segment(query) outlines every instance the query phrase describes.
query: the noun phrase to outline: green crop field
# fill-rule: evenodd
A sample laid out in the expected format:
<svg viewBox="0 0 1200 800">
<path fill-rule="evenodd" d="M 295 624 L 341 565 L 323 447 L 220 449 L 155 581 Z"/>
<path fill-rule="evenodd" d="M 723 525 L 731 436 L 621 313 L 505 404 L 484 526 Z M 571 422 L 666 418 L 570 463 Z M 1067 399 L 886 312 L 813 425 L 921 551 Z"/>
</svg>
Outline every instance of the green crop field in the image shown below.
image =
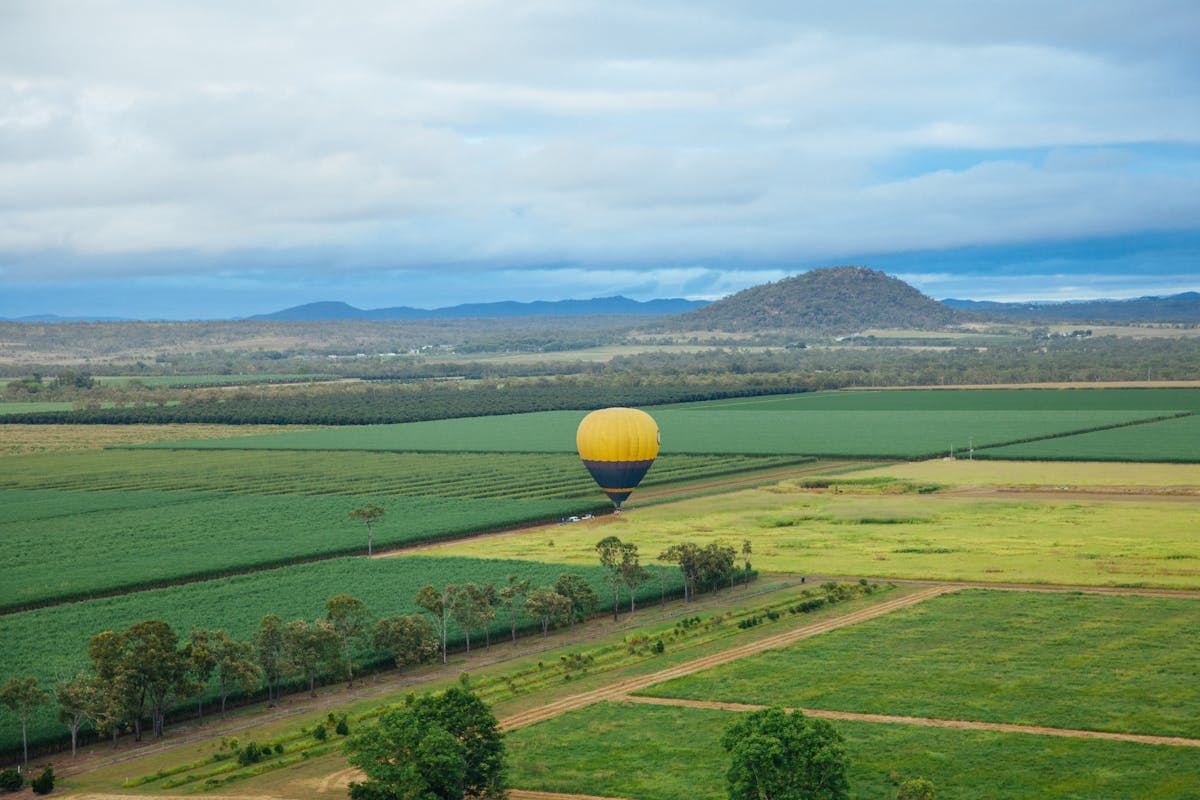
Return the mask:
<svg viewBox="0 0 1200 800">
<path fill-rule="evenodd" d="M 1200 748 L 1162 746 L 1009 733 L 940 729 L 898 724 L 876 724 L 838 720 L 831 723 L 845 737 L 849 768 L 850 796 L 856 800 L 877 800 L 895 797 L 899 781 L 923 775 L 935 784 L 939 800 L 1062 800 L 1067 797 L 1091 800 L 1176 800 L 1195 796 L 1195 781 L 1200 772 Z M 708 709 L 663 707 L 632 703 L 602 703 L 506 734 L 513 788 L 653 800 L 722 800 L 727 797 L 725 775 L 730 758 L 720 745 L 721 734 L 735 718 L 735 713 Z"/>
<path fill-rule="evenodd" d="M 347 516 L 366 499 L 343 497 L 251 497 L 206 493 L 166 492 L 60 492 L 0 490 L 0 542 L 9 556 L 0 590 L 0 609 L 17 607 L 278 564 L 319 556 L 367 552 L 366 527 Z M 580 500 L 522 500 L 392 496 L 372 499 L 384 508 L 387 516 L 374 527 L 375 547 L 422 541 L 534 521 L 548 522 L 581 509 Z"/>
<path fill-rule="evenodd" d="M 6 459 L 4 472 L 0 472 L 0 489 L 48 489 L 105 491 L 157 490 L 162 491 L 207 491 L 260 495 L 343 495 L 347 496 L 412 495 L 451 497 L 551 499 L 600 496 L 580 459 L 573 454 L 352 452 L 344 451 L 239 451 L 139 450 L 39 453 Z M 646 487 L 717 475 L 798 463 L 797 457 L 734 456 L 666 455 L 657 460 L 642 484 Z"/>
<path fill-rule="evenodd" d="M 1195 635 L 1200 599 L 1000 592 L 974 590 L 943 596 L 893 614 L 653 687 L 643 693 L 658 696 L 923 717 L 1200 738 L 1200 643 Z"/>
<path fill-rule="evenodd" d="M 991 448 L 977 453 L 979 457 L 1003 459 L 1105 461 L 1173 462 L 1200 463 L 1200 416 L 1192 416 L 1163 420 L 1147 424 L 1098 431 L 1060 438 Z"/>
<path fill-rule="evenodd" d="M 398 558 L 342 558 L 38 609 L 0 616 L 0 684 L 10 677 L 32 675 L 49 687 L 61 675 L 72 675 L 87 664 L 86 648 L 90 637 L 103 630 L 122 630 L 143 619 L 165 620 L 184 638 L 193 627 L 223 628 L 236 638 L 249 639 L 264 614 L 275 613 L 286 621 L 296 618 L 314 619 L 324 614 L 324 600 L 344 592 L 361 598 L 376 615 L 419 612 L 413 602 L 416 591 L 427 583 L 493 582 L 503 586 L 508 575 L 531 579 L 534 586 L 549 585 L 565 571 L 585 576 L 602 600 L 611 597 L 600 566 L 569 566 L 544 562 L 446 558 L 437 560 Z M 61 737 L 64 731 L 49 706 L 41 708 L 31 722 L 31 741 Z M 7 710 L 0 707 L 0 753 L 19 746 L 19 728 Z M 638 590 L 642 602 L 659 599 L 660 583 L 655 579 Z M 681 592 L 677 568 L 662 569 L 668 593 Z M 507 634 L 508 622 L 501 611 L 493 626 L 494 636 Z M 462 642 L 462 635 L 452 628 L 452 642 Z M 521 620 L 524 628 L 536 627 L 528 620 Z"/>
<path fill-rule="evenodd" d="M 759 454 L 875 458 L 922 458 L 949 452 L 1070 434 L 1161 418 L 1183 412 L 1171 409 L 1079 410 L 780 410 L 757 413 L 718 407 L 711 408 L 648 408 L 660 427 L 663 453 L 686 454 Z M 144 445 L 148 448 L 407 451 L 524 452 L 573 453 L 575 431 L 585 412 L 558 411 L 320 430 L 261 437 L 246 437 Z"/>
</svg>

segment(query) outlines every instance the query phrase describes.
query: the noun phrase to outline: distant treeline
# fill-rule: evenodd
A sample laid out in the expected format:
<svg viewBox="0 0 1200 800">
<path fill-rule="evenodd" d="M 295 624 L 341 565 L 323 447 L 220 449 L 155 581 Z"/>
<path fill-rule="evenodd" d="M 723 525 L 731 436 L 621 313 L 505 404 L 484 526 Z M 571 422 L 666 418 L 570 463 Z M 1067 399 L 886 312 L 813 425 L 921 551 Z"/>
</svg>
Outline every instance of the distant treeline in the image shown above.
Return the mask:
<svg viewBox="0 0 1200 800">
<path fill-rule="evenodd" d="M 652 386 L 598 386 L 556 382 L 548 384 L 452 386 L 438 385 L 419 389 L 383 386 L 362 391 L 282 396 L 234 396 L 226 398 L 205 397 L 170 405 L 146 404 L 0 416 L 0 423 L 53 424 L 67 423 L 102 424 L 176 423 L 349 425 L 408 422 L 541 411 L 603 408 L 610 406 L 654 405 L 793 391 L 794 387 L 743 385 L 726 388 L 670 385 Z"/>
<path fill-rule="evenodd" d="M 1200 379 L 1200 338 L 1056 337 L 1014 344 L 944 349 L 860 348 L 805 348 L 762 350 L 727 349 L 683 353 L 662 351 L 615 357 L 609 363 L 569 363 L 503 364 L 406 361 L 400 364 L 368 360 L 343 373 L 371 381 L 367 385 L 337 383 L 214 390 L 168 389 L 154 391 L 70 385 L 78 410 L 0 416 L 0 423 L 103 423 L 190 422 L 236 424 L 373 424 L 568 409 L 584 410 L 616 405 L 641 406 L 767 394 L 868 387 L 937 386 L 1155 380 L 1176 381 Z M 19 379 L 6 388 L 5 399 L 51 399 L 49 395 L 27 396 Z"/>
</svg>

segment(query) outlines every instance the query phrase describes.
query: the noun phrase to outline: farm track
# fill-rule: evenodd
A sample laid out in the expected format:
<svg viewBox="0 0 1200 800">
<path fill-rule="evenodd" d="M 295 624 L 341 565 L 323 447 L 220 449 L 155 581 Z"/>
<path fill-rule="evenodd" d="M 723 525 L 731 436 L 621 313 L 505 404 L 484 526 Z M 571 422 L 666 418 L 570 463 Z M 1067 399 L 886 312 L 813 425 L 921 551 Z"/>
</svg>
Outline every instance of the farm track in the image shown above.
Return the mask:
<svg viewBox="0 0 1200 800">
<path fill-rule="evenodd" d="M 954 720 L 803 708 L 798 710 L 809 717 L 886 724 L 905 724 L 918 726 L 1055 736 L 1070 738 L 1098 739 L 1156 745 L 1200 747 L 1200 739 L 1191 738 L 1110 732 L 964 720 Z M 761 705 L 626 695 L 616 699 L 620 701 L 655 705 L 722 710 L 740 712 L 760 710 L 768 707 Z"/>
<path fill-rule="evenodd" d="M 511 730 L 540 722 L 550 718 L 600 702 L 618 699 L 630 693 L 670 679 L 687 675 L 760 653 L 767 650 L 786 646 L 818 634 L 855 624 L 907 607 L 937 596 L 960 590 L 960 586 L 952 584 L 941 584 L 928 587 L 906 596 L 889 600 L 848 614 L 790 630 L 649 674 L 619 681 L 608 686 L 557 700 L 541 707 L 517 714 L 500 720 L 500 729 Z"/>
</svg>

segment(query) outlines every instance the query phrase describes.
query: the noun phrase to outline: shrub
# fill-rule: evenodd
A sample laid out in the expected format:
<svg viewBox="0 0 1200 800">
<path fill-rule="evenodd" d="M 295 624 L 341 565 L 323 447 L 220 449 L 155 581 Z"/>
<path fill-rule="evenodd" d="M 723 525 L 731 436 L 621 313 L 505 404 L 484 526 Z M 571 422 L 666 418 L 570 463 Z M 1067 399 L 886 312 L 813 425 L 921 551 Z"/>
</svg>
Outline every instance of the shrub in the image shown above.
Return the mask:
<svg viewBox="0 0 1200 800">
<path fill-rule="evenodd" d="M 16 791 L 22 787 L 24 780 L 20 772 L 14 768 L 7 768 L 0 771 L 0 789 L 11 792 Z"/>
<path fill-rule="evenodd" d="M 31 786 L 35 794 L 42 795 L 50 793 L 54 787 L 54 775 L 52 767 L 47 766 L 40 775 L 31 781 Z"/>
<path fill-rule="evenodd" d="M 313 738 L 322 742 L 326 740 L 328 735 L 328 732 L 326 728 L 323 724 L 319 724 L 314 727 L 312 734 Z"/>
<path fill-rule="evenodd" d="M 350 733 L 349 728 L 346 718 L 343 718 L 338 721 L 335 730 L 336 734 L 340 736 L 346 736 Z"/>
</svg>

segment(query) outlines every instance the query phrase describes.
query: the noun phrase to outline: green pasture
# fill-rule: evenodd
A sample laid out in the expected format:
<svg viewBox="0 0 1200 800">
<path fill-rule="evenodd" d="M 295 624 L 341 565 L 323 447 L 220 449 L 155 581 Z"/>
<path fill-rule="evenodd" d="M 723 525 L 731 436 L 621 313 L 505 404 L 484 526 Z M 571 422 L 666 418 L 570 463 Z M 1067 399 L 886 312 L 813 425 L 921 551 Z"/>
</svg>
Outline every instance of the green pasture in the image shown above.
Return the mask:
<svg viewBox="0 0 1200 800">
<path fill-rule="evenodd" d="M 841 720 L 830 723 L 845 737 L 852 799 L 869 800 L 894 797 L 902 779 L 922 776 L 934 782 L 939 800 L 1131 800 L 1172 800 L 1195 796 L 1196 775 L 1200 775 L 1200 748 L 1160 746 L 1010 733 L 941 729 L 899 724 L 876 724 Z M 730 759 L 719 743 L 725 728 L 736 718 L 734 713 L 707 709 L 662 707 L 633 703 L 602 703 L 506 734 L 511 767 L 510 786 L 522 789 L 654 800 L 722 800 L 727 797 L 725 774 Z"/>
<path fill-rule="evenodd" d="M 1200 462 L 1200 416 L 1191 416 L 1162 420 L 1149 424 L 1115 428 L 1065 437 L 990 448 L 977 453 L 979 457 L 1002 459 L 1104 461 L 1177 462 L 1193 463 Z"/>
<path fill-rule="evenodd" d="M 744 539 L 752 542 L 754 567 L 763 571 L 815 575 L 861 575 L 894 578 L 1200 588 L 1200 504 L 1184 499 L 1069 499 L 1052 496 L 1007 498 L 1004 494 L 976 497 L 947 494 L 890 494 L 905 483 L 857 483 L 844 475 L 845 483 L 820 491 L 809 491 L 791 483 L 635 509 L 618 517 L 608 516 L 553 530 L 491 538 L 486 542 L 445 543 L 432 547 L 431 553 L 546 558 L 588 564 L 594 557 L 594 543 L 609 534 L 638 543 L 644 553 L 657 553 L 681 539 L 700 542 L 720 540 L 739 546 Z"/>
<path fill-rule="evenodd" d="M 866 622 L 655 686 L 641 693 L 655 696 L 922 717 L 1046 726 L 1050 727 L 1200 738 L 1200 641 L 1195 637 L 1200 599 L 963 590 Z"/>
<path fill-rule="evenodd" d="M 122 630 L 143 619 L 165 620 L 184 638 L 193 627 L 228 630 L 235 638 L 249 639 L 264 614 L 275 613 L 286 621 L 297 618 L 313 619 L 323 616 L 327 598 L 345 592 L 360 598 L 376 615 L 419 612 L 412 600 L 421 585 L 471 582 L 504 584 L 510 574 L 531 579 L 534 586 L 550 585 L 565 571 L 580 574 L 590 582 L 602 601 L 611 596 L 600 565 L 583 567 L 544 562 L 449 558 L 435 560 L 398 557 L 377 559 L 357 558 L 335 559 L 9 614 L 0 616 L 0 683 L 14 676 L 36 676 L 43 685 L 52 685 L 59 675 L 72 675 L 87 664 L 88 639 L 102 630 Z M 40 708 L 31 722 L 31 742 L 60 738 L 66 731 L 55 720 L 52 706 Z M 19 727 L 7 709 L 0 707 L 0 753 L 19 747 Z M 657 601 L 661 592 L 658 579 L 642 585 L 638 595 L 642 602 Z M 677 568 L 663 569 L 667 592 L 681 591 Z M 502 609 L 492 626 L 493 637 L 507 635 L 509 622 Z M 452 643 L 461 643 L 463 636 L 452 626 Z M 481 631 L 474 632 L 471 642 L 483 645 Z M 536 628 L 536 623 L 522 618 L 523 628 Z"/>
<path fill-rule="evenodd" d="M 663 454 L 743 454 L 918 459 L 951 452 L 1054 436 L 1058 436 L 1149 420 L 1177 413 L 1173 410 L 886 410 L 882 411 L 784 410 L 753 414 L 731 408 L 691 409 L 677 408 L 648 408 L 660 427 Z M 482 452 L 574 453 L 576 429 L 586 412 L 557 411 L 386 425 L 359 426 L 272 435 L 151 444 L 145 448 Z"/>
<path fill-rule="evenodd" d="M 373 527 L 375 548 L 436 539 L 524 523 L 554 521 L 588 506 L 578 500 L 481 499 L 397 496 L 362 498 L 339 496 L 277 496 L 255 497 L 193 492 L 90 492 L 0 490 L 0 542 L 8 556 L 0 589 L 0 610 L 200 577 L 259 568 L 321 556 L 367 553 L 367 527 L 349 518 L 349 512 L 370 500 L 385 508 L 386 516 Z"/>
</svg>

